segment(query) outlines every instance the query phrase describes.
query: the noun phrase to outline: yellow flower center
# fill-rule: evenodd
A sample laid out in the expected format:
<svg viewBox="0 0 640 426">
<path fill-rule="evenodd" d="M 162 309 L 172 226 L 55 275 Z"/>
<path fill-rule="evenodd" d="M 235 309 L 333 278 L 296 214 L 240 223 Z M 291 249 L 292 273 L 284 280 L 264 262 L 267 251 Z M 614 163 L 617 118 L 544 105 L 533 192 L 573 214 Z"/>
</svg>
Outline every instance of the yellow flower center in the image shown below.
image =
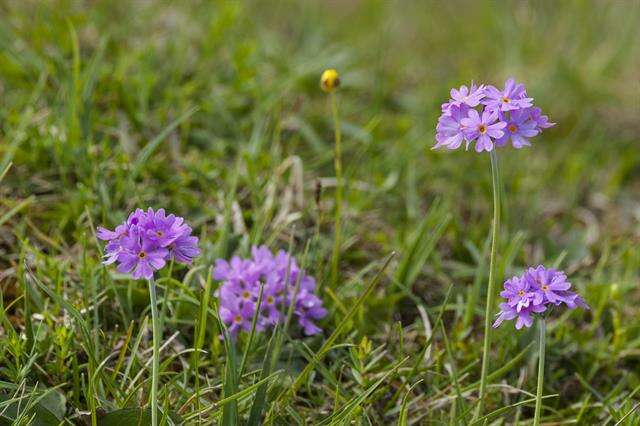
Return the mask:
<svg viewBox="0 0 640 426">
<path fill-rule="evenodd" d="M 516 125 L 512 124 L 511 123 L 508 127 L 508 129 L 511 133 L 515 133 L 518 129 Z"/>
<path fill-rule="evenodd" d="M 546 292 L 547 291 L 549 290 L 549 286 L 547 285 L 542 285 L 541 289 Z"/>
<path fill-rule="evenodd" d="M 520 290 L 519 292 L 518 290 L 518 296 L 523 297 L 525 294 L 524 290 Z"/>
<path fill-rule="evenodd" d="M 480 124 L 478 127 L 478 129 L 479 133 L 484 134 L 486 133 L 487 129 L 485 125 L 484 124 Z"/>
<path fill-rule="evenodd" d="M 268 296 L 267 299 L 267 303 L 269 304 L 273 304 L 275 300 L 273 296 Z"/>
<path fill-rule="evenodd" d="M 510 103 L 510 99 L 508 97 L 504 96 L 503 98 L 502 96 L 502 102 L 505 103 Z"/>
<path fill-rule="evenodd" d="M 246 290 L 242 293 L 242 297 L 245 299 L 249 299 L 250 295 L 250 292 Z"/>
<path fill-rule="evenodd" d="M 139 252 L 138 256 L 140 259 L 144 259 L 147 255 L 144 251 L 140 251 L 142 252 Z"/>
<path fill-rule="evenodd" d="M 237 315 L 234 317 L 234 321 L 237 323 L 241 323 L 242 322 L 242 318 L 241 315 Z"/>
</svg>

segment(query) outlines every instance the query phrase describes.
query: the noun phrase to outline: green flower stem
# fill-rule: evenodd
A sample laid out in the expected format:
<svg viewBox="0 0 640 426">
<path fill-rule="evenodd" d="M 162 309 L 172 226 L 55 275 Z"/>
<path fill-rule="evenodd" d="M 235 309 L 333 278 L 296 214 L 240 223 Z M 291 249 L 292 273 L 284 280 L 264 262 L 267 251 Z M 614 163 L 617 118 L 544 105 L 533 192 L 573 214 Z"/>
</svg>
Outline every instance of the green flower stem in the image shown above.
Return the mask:
<svg viewBox="0 0 640 426">
<path fill-rule="evenodd" d="M 341 133 L 339 116 L 336 96 L 335 92 L 330 92 L 335 136 L 335 149 L 334 164 L 336 180 L 335 200 L 334 241 L 331 264 L 331 285 L 336 286 L 338 279 L 338 269 L 340 252 L 341 236 L 341 222 L 343 187 L 342 170 Z"/>
<path fill-rule="evenodd" d="M 500 181 L 498 161 L 496 150 L 494 149 L 490 153 L 492 177 L 493 197 L 493 213 L 494 217 L 493 221 L 490 259 L 489 280 L 487 290 L 486 307 L 485 316 L 483 349 L 478 408 L 476 414 L 476 418 L 483 415 L 487 386 L 487 379 L 489 367 L 489 354 L 491 339 L 492 326 L 491 321 L 495 296 L 495 286 L 497 263 L 497 253 L 498 237 L 500 225 Z"/>
<path fill-rule="evenodd" d="M 155 279 L 148 279 L 152 319 L 152 333 L 153 343 L 152 366 L 152 381 L 151 394 L 152 426 L 158 426 L 158 395 L 159 363 L 160 333 L 160 327 L 158 315 L 156 289 Z"/>
<path fill-rule="evenodd" d="M 542 399 L 544 379 L 545 359 L 546 324 L 544 318 L 540 318 L 539 325 L 539 347 L 538 370 L 536 400 L 534 419 L 534 426 L 538 426 L 540 423 L 540 419 L 542 404 Z"/>
</svg>

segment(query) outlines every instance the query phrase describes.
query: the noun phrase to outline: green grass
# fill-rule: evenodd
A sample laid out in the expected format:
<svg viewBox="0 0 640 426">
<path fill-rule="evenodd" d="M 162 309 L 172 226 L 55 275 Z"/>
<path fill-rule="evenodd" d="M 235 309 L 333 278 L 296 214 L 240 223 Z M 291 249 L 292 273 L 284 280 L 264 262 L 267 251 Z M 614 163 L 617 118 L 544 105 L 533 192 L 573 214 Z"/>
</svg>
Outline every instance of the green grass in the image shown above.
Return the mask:
<svg viewBox="0 0 640 426">
<path fill-rule="evenodd" d="M 526 83 L 529 93 L 557 125 L 535 140 L 532 149 L 500 151 L 502 205 L 497 264 L 497 283 L 537 263 L 562 267 L 593 310 L 555 313 L 547 322 L 542 422 L 636 425 L 640 420 L 640 308 L 639 202 L 640 166 L 638 117 L 640 46 L 637 35 L 640 7 L 634 1 L 493 2 L 297 1 L 60 2 L 10 1 L 0 3 L 0 361 L 0 424 L 148 424 L 152 343 L 147 284 L 133 281 L 100 264 L 102 249 L 94 234 L 96 225 L 114 226 L 136 207 L 162 207 L 186 217 L 201 240 L 202 255 L 193 266 L 166 268 L 156 277 L 162 330 L 158 405 L 162 409 L 161 422 L 195 424 L 469 424 L 478 401 L 492 212 L 490 156 L 431 150 L 439 108 L 451 88 L 473 80 L 498 84 L 510 75 Z M 235 343 L 222 339 L 210 267 L 216 258 L 247 254 L 253 243 L 292 250 L 319 282 L 328 312 L 321 335 L 305 339 L 294 323 L 266 334 L 241 335 Z M 517 332 L 508 324 L 493 332 L 484 419 L 493 424 L 533 423 L 537 361 L 536 328 Z M 334 208 L 333 125 L 330 99 L 317 86 L 323 68 L 340 70 L 342 86 L 337 93 L 341 122 L 344 187 L 339 282 L 331 286 Z"/>
</svg>

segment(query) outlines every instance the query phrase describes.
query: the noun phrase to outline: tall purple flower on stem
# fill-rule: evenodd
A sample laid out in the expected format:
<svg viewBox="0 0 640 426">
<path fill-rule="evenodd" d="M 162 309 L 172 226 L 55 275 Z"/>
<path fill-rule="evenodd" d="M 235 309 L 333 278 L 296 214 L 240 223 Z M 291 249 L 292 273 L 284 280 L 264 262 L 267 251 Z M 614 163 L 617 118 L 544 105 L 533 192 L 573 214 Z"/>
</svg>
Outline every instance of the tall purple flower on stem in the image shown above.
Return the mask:
<svg viewBox="0 0 640 426">
<path fill-rule="evenodd" d="M 548 269 L 540 265 L 536 267 L 528 268 L 522 276 L 512 278 L 504 282 L 504 289 L 500 294 L 506 301 L 500 304 L 500 311 L 493 325 L 494 328 L 499 326 L 506 320 L 516 320 L 515 329 L 532 326 L 535 315 L 539 313 L 539 349 L 538 380 L 536 396 L 536 405 L 534 415 L 534 425 L 539 425 L 541 413 L 545 355 L 545 332 L 546 327 L 545 318 L 541 315 L 548 309 L 565 304 L 570 310 L 579 307 L 589 309 L 588 305 L 577 293 L 573 292 L 564 272 L 552 268 Z"/>
<path fill-rule="evenodd" d="M 223 281 L 217 293 L 219 301 L 219 313 L 222 320 L 227 326 L 230 334 L 235 336 L 239 331 L 250 331 L 257 311 L 256 330 L 263 331 L 286 320 L 286 315 L 293 304 L 293 314 L 306 335 L 313 335 L 322 331 L 314 322 L 326 316 L 326 310 L 322 305 L 321 299 L 315 294 L 316 286 L 315 280 L 301 269 L 294 258 L 284 251 L 280 251 L 274 255 L 266 246 L 252 247 L 252 258 L 245 259 L 235 256 L 229 261 L 218 259 L 213 270 L 213 279 Z M 258 302 L 261 287 L 263 292 L 259 307 Z"/>
<path fill-rule="evenodd" d="M 482 364 L 479 389 L 479 401 L 474 416 L 475 421 L 482 416 L 487 391 L 492 324 L 491 320 L 495 294 L 497 259 L 497 242 L 500 225 L 500 182 L 497 149 L 508 145 L 509 140 L 514 148 L 520 148 L 531 145 L 530 139 L 553 125 L 540 109 L 533 106 L 533 98 L 528 96 L 524 85 L 508 78 L 502 90 L 490 85 L 464 86 L 450 91 L 451 98 L 441 105 L 441 113 L 436 128 L 436 142 L 433 148 L 459 149 L 464 142 L 466 150 L 475 140 L 475 150 L 479 152 L 488 151 L 490 155 L 493 193 L 493 209 L 492 238 L 484 323 L 484 334 Z M 516 293 L 508 297 L 516 303 L 503 303 L 496 325 L 506 320 L 517 319 L 516 328 L 532 325 L 534 314 L 543 312 L 546 306 L 538 303 L 539 294 L 527 289 L 522 297 L 517 294 L 523 289 L 519 288 Z M 564 298 L 577 305 L 581 299 Z M 518 281 L 515 285 L 525 285 Z"/>
<path fill-rule="evenodd" d="M 107 242 L 103 264 L 117 263 L 119 272 L 131 275 L 133 279 L 148 279 L 152 321 L 153 346 L 152 365 L 152 382 L 150 395 L 152 415 L 152 426 L 158 426 L 158 402 L 157 393 L 159 378 L 159 347 L 161 332 L 158 316 L 154 272 L 163 268 L 168 261 L 172 260 L 179 263 L 190 264 L 200 253 L 198 246 L 198 238 L 191 235 L 192 229 L 185 223 L 183 218 L 172 214 L 166 215 L 164 209 L 154 210 L 150 207 L 146 212 L 139 209 L 130 214 L 126 221 L 116 227 L 114 232 L 100 226 L 97 230 L 98 238 Z"/>
</svg>

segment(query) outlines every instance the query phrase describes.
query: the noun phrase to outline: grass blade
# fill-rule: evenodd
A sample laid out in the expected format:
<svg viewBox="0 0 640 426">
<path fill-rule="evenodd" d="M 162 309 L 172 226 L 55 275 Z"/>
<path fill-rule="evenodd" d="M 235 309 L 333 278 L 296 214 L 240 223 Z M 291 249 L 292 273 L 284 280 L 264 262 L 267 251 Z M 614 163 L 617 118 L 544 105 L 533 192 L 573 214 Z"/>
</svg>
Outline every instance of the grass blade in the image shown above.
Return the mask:
<svg viewBox="0 0 640 426">
<path fill-rule="evenodd" d="M 401 283 L 407 288 L 411 287 L 417 278 L 425 263 L 447 226 L 451 219 L 451 215 L 445 212 L 444 206 L 440 203 L 436 203 L 431 208 L 429 212 L 420 224 L 410 245 L 408 251 L 404 254 L 394 278 Z"/>
<path fill-rule="evenodd" d="M 247 424 L 250 426 L 257 426 L 260 424 L 262 413 L 265 408 L 266 402 L 267 382 L 264 382 L 259 388 L 258 386 L 252 405 L 249 418 Z M 260 380 L 261 381 L 268 377 L 271 371 L 272 359 L 274 352 L 275 345 L 279 331 L 277 324 L 273 331 L 267 347 L 262 366 Z"/>
<path fill-rule="evenodd" d="M 352 306 L 347 314 L 339 323 L 335 330 L 323 344 L 314 357 L 314 361 L 306 365 L 302 372 L 298 376 L 289 390 L 285 391 L 285 394 L 293 395 L 306 379 L 309 374 L 315 367 L 326 355 L 335 341 L 340 335 L 353 316 L 357 313 L 359 308 L 364 302 L 377 284 L 386 270 L 392 259 L 396 256 L 394 251 L 386 259 L 382 267 L 366 288 L 365 290 Z"/>
<path fill-rule="evenodd" d="M 408 356 L 398 362 L 388 371 L 365 391 L 361 394 L 355 397 L 336 413 L 324 420 L 318 423 L 318 425 L 324 425 L 331 424 L 329 425 L 344 424 L 357 407 L 359 407 L 364 401 L 368 399 L 379 386 L 388 379 L 388 377 L 396 371 L 409 357 Z"/>
<path fill-rule="evenodd" d="M 143 167 L 150 157 L 160 144 L 172 131 L 189 118 L 199 109 L 196 106 L 188 110 L 166 127 L 139 152 L 132 169 L 131 177 L 132 181 L 136 178 Z"/>
<path fill-rule="evenodd" d="M 409 387 L 403 398 L 398 421 L 398 426 L 408 426 L 408 408 L 409 396 L 412 390 L 424 380 L 422 378 Z"/>
</svg>

